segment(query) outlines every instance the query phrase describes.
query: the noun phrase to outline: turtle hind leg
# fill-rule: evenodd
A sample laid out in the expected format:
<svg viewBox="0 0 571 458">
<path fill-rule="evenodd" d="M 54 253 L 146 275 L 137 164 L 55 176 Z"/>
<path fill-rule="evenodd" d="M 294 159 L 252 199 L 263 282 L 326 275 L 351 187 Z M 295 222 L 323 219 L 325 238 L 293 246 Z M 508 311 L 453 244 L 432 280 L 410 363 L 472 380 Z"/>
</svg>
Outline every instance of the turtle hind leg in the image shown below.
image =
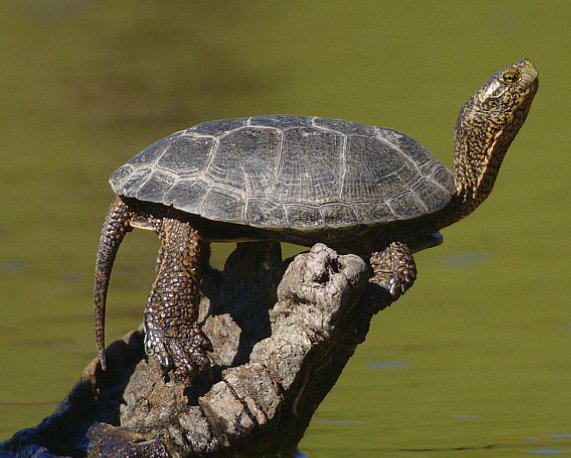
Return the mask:
<svg viewBox="0 0 571 458">
<path fill-rule="evenodd" d="M 210 362 L 206 352 L 212 349 L 210 341 L 203 333 L 197 323 L 200 297 L 201 266 L 203 258 L 200 232 L 187 223 L 173 218 L 166 217 L 156 222 L 156 228 L 162 243 L 158 259 L 157 277 L 153 285 L 145 313 L 145 347 L 148 355 L 156 357 L 165 369 L 185 374 L 204 370 Z"/>
<path fill-rule="evenodd" d="M 369 285 L 367 290 L 368 296 L 380 303 L 380 310 L 388 306 L 395 301 L 411 287 L 416 279 L 417 274 L 415 262 L 409 249 L 404 243 L 398 242 L 392 242 L 384 251 L 373 252 L 370 258 L 370 264 L 373 271 L 373 275 L 369 280 Z"/>
</svg>

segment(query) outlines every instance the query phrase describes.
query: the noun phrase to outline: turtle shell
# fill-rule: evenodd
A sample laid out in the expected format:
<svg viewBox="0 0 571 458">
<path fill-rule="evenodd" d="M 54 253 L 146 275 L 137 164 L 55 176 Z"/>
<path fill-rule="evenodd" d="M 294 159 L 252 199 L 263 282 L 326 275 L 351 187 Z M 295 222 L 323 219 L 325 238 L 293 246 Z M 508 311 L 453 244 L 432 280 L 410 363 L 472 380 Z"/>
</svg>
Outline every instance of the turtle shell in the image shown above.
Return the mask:
<svg viewBox="0 0 571 458">
<path fill-rule="evenodd" d="M 110 178 L 110 183 L 116 194 L 142 201 L 164 204 L 211 221 L 244 225 L 278 232 L 292 230 L 303 233 L 327 228 L 341 230 L 389 223 L 393 221 L 414 219 L 440 210 L 448 203 L 455 190 L 453 175 L 435 156 L 413 139 L 397 130 L 372 126 L 335 119 L 304 116 L 268 115 L 255 117 L 209 121 L 175 133 L 149 146 L 118 169 Z"/>
</svg>

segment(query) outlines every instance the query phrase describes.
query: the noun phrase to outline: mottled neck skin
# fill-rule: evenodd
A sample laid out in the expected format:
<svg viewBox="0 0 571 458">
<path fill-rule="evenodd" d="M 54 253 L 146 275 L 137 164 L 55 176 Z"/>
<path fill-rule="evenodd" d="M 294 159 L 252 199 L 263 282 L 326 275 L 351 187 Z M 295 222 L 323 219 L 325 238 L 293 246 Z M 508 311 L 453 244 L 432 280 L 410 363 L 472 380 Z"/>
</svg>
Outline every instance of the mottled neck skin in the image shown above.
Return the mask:
<svg viewBox="0 0 571 458">
<path fill-rule="evenodd" d="M 488 197 L 492 190 L 502 162 L 509 147 L 525 121 L 538 86 L 537 71 L 529 60 L 523 60 L 515 63 L 494 75 L 469 98 L 460 112 L 455 130 L 455 144 L 456 148 L 454 166 L 455 183 L 457 191 L 449 204 L 439 215 L 443 218 L 438 223 L 440 229 L 454 223 L 470 214 Z"/>
</svg>

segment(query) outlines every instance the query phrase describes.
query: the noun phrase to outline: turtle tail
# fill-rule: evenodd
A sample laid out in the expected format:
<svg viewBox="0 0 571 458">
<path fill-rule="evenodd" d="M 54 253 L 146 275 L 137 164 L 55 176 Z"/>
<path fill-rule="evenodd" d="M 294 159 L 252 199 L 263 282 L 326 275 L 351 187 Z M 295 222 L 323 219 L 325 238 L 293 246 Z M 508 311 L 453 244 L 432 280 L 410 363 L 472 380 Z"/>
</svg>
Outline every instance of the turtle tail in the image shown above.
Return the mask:
<svg viewBox="0 0 571 458">
<path fill-rule="evenodd" d="M 120 245 L 126 233 L 132 230 L 130 224 L 133 214 L 127 205 L 120 196 L 116 196 L 109 209 L 103 226 L 97 253 L 94 287 L 94 308 L 96 341 L 102 370 L 106 370 L 106 363 L 104 339 L 106 300 L 110 276 L 114 261 Z"/>
</svg>

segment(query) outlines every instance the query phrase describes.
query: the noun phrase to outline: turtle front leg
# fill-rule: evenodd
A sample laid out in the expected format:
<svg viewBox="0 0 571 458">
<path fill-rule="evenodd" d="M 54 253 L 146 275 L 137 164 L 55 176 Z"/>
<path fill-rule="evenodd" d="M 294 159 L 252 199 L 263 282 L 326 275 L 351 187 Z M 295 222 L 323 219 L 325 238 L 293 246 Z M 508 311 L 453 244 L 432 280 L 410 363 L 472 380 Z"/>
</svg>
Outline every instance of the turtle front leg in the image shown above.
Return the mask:
<svg viewBox="0 0 571 458">
<path fill-rule="evenodd" d="M 204 370 L 210 362 L 206 352 L 212 349 L 210 341 L 203 333 L 197 323 L 200 295 L 202 248 L 200 232 L 188 223 L 166 217 L 156 221 L 156 229 L 162 243 L 158 257 L 157 276 L 150 294 L 145 314 L 145 347 L 148 355 L 157 357 L 162 366 L 169 370 L 181 373 L 190 373 Z"/>
<path fill-rule="evenodd" d="M 368 290 L 369 294 L 372 298 L 380 303 L 380 309 L 385 308 L 395 301 L 413 285 L 417 275 L 416 266 L 413 258 L 408 246 L 400 242 L 392 242 L 384 251 L 373 252 L 370 258 L 370 264 L 374 273 L 369 280 L 370 284 Z"/>
</svg>

